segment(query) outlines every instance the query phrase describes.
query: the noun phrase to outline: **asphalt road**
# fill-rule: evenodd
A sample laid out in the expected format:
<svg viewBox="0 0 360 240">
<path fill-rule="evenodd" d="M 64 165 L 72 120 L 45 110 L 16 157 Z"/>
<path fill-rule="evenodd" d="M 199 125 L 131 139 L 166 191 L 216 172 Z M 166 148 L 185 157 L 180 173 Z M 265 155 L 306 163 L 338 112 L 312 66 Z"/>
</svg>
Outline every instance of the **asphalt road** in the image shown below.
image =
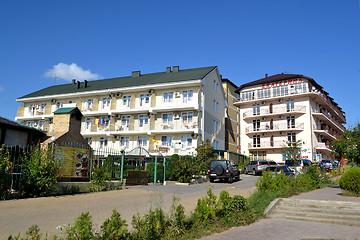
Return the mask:
<svg viewBox="0 0 360 240">
<path fill-rule="evenodd" d="M 132 216 L 139 212 L 142 215 L 148 212 L 150 208 L 160 207 L 168 214 L 172 204 L 172 200 L 174 196 L 178 197 L 187 212 L 192 211 L 196 205 L 198 199 L 206 195 L 207 190 L 212 187 L 214 193 L 218 196 L 222 190 L 226 190 L 232 195 L 237 194 L 247 197 L 255 190 L 254 188 L 257 177 L 253 176 L 241 175 L 242 180 L 232 183 L 217 182 L 213 183 L 206 182 L 187 186 L 176 185 L 156 186 L 138 186 L 128 187 L 122 190 L 74 195 L 74 196 L 47 197 L 41 198 L 0 201 L 0 239 L 6 239 L 11 234 L 24 233 L 32 224 L 38 224 L 42 232 L 47 232 L 51 235 L 56 234 L 61 236 L 61 232 L 55 227 L 66 224 L 72 224 L 81 213 L 89 211 L 97 231 L 105 219 L 110 217 L 113 209 L 117 209 L 123 218 L 125 218 L 130 227 Z"/>
</svg>

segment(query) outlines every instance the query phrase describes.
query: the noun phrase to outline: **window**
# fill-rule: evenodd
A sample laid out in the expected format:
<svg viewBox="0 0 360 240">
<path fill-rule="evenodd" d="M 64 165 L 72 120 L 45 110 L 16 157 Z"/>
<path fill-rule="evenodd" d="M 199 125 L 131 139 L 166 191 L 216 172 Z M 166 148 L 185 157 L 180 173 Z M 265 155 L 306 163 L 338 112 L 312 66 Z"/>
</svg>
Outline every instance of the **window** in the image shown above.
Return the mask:
<svg viewBox="0 0 360 240">
<path fill-rule="evenodd" d="M 294 86 L 294 89 L 295 93 L 305 93 L 306 91 L 306 83 L 297 83 L 290 86 Z"/>
<path fill-rule="evenodd" d="M 213 143 L 214 150 L 215 149 L 219 149 L 219 141 L 218 140 L 214 140 Z"/>
<path fill-rule="evenodd" d="M 189 135 L 182 135 L 181 138 L 181 142 L 182 148 L 191 147 L 192 145 L 192 137 Z"/>
<path fill-rule="evenodd" d="M 173 92 L 166 92 L 168 93 L 164 93 L 163 96 L 163 102 L 173 102 Z"/>
<path fill-rule="evenodd" d="M 215 100 L 214 99 L 213 106 L 213 107 L 215 111 L 219 112 L 219 103 Z"/>
<path fill-rule="evenodd" d="M 295 128 L 295 116 L 290 116 L 288 117 L 287 118 L 287 128 Z"/>
<path fill-rule="evenodd" d="M 123 96 L 123 106 L 130 107 L 131 96 Z"/>
<path fill-rule="evenodd" d="M 242 93 L 242 96 L 241 100 L 245 101 L 250 100 L 254 100 L 255 98 L 255 91 L 246 91 Z"/>
<path fill-rule="evenodd" d="M 87 104 L 86 108 L 87 106 L 87 110 L 92 110 L 93 106 L 93 101 L 95 100 L 91 99 L 88 99 L 86 104 Z"/>
<path fill-rule="evenodd" d="M 148 115 L 139 115 L 139 127 L 144 127 L 144 125 L 147 125 L 149 120 L 149 119 Z"/>
<path fill-rule="evenodd" d="M 259 104 L 255 104 L 254 106 L 253 104 L 253 115 L 260 115 L 260 105 Z"/>
<path fill-rule="evenodd" d="M 261 89 L 257 90 L 257 99 L 270 98 L 271 96 L 271 89 L 269 88 L 264 88 L 266 89 Z"/>
<path fill-rule="evenodd" d="M 165 124 L 172 124 L 173 118 L 173 114 L 166 113 L 168 114 L 163 114 L 162 117 L 162 123 Z"/>
<path fill-rule="evenodd" d="M 120 136 L 120 140 L 119 144 L 120 142 L 120 147 L 124 147 L 129 148 L 129 136 L 122 136 L 121 138 Z"/>
<path fill-rule="evenodd" d="M 43 112 L 45 112 L 45 108 L 47 104 L 48 103 L 42 103 L 40 106 L 39 112 L 45 113 Z"/>
<path fill-rule="evenodd" d="M 184 112 L 186 113 L 182 113 L 182 118 L 183 124 L 191 124 L 193 119 L 193 113 L 191 112 Z"/>
<path fill-rule="evenodd" d="M 29 121 L 25 124 L 30 127 L 34 127 L 35 123 L 33 121 Z"/>
<path fill-rule="evenodd" d="M 161 139 L 162 146 L 171 146 L 172 138 L 172 136 L 162 136 Z"/>
<path fill-rule="evenodd" d="M 144 106 L 144 105 L 149 103 L 150 95 L 151 94 L 141 94 L 140 97 L 140 106 Z"/>
<path fill-rule="evenodd" d="M 253 147 L 260 147 L 260 135 L 253 135 Z"/>
<path fill-rule="evenodd" d="M 45 121 L 43 120 L 42 120 L 38 122 L 38 128 L 41 130 L 43 130 L 44 125 Z"/>
<path fill-rule="evenodd" d="M 101 117 L 100 119 L 99 117 L 98 124 L 100 126 L 108 126 L 109 124 L 109 118 L 107 117 Z"/>
<path fill-rule="evenodd" d="M 253 131 L 259 131 L 260 129 L 260 121 L 258 118 L 257 120 L 253 120 Z"/>
<path fill-rule="evenodd" d="M 128 127 L 129 126 L 130 116 L 122 116 L 121 123 L 122 126 L 124 126 Z"/>
<path fill-rule="evenodd" d="M 192 101 L 193 95 L 193 90 L 186 90 L 188 91 L 183 91 L 183 103 L 187 103 Z"/>
<path fill-rule="evenodd" d="M 294 111 L 294 100 L 287 100 L 286 103 L 287 112 L 291 112 Z"/>
<path fill-rule="evenodd" d="M 107 147 L 108 143 L 108 138 L 106 137 L 101 137 L 99 142 L 100 148 L 105 147 Z"/>
<path fill-rule="evenodd" d="M 266 151 L 256 151 L 254 152 L 250 152 L 250 159 L 253 161 L 257 161 L 266 160 Z M 256 162 L 252 163 L 255 164 L 256 164 Z"/>
<path fill-rule="evenodd" d="M 215 132 L 219 131 L 219 122 L 215 120 L 214 121 L 213 123 L 214 131 Z"/>
<path fill-rule="evenodd" d="M 273 87 L 273 97 L 288 95 L 288 86 L 286 85 L 283 86 Z"/>
<path fill-rule="evenodd" d="M 63 107 L 63 102 L 57 102 L 56 105 L 56 109 L 59 109 Z"/>
<path fill-rule="evenodd" d="M 138 136 L 138 140 L 139 146 L 143 147 L 146 146 L 147 146 L 147 136 Z"/>
<path fill-rule="evenodd" d="M 111 99 L 109 98 L 103 98 L 102 101 L 102 109 L 109 109 L 110 107 L 110 103 Z"/>
<path fill-rule="evenodd" d="M 218 92 L 218 88 L 219 86 L 217 82 L 215 81 L 217 80 L 214 80 L 213 85 L 214 91 Z"/>
<path fill-rule="evenodd" d="M 92 118 L 87 118 L 85 123 L 86 127 L 86 130 L 89 130 L 91 127 Z"/>
<path fill-rule="evenodd" d="M 289 133 L 287 134 L 288 140 L 288 142 L 291 143 L 295 143 L 296 141 L 296 133 Z"/>
</svg>

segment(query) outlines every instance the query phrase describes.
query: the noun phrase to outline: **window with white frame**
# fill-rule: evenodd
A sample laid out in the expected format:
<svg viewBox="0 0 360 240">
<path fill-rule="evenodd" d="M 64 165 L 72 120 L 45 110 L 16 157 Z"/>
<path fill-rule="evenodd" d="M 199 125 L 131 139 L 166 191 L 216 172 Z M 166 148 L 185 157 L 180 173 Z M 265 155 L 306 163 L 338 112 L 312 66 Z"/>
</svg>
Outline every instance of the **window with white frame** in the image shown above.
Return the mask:
<svg viewBox="0 0 360 240">
<path fill-rule="evenodd" d="M 42 103 L 40 106 L 39 112 L 44 113 L 45 111 L 45 110 L 47 103 Z"/>
<path fill-rule="evenodd" d="M 218 132 L 219 130 L 219 121 L 214 120 L 213 123 L 214 132 Z"/>
<path fill-rule="evenodd" d="M 253 147 L 260 147 L 260 135 L 253 135 Z"/>
<path fill-rule="evenodd" d="M 123 96 L 122 101 L 123 99 L 123 106 L 130 107 L 131 96 Z"/>
<path fill-rule="evenodd" d="M 148 115 L 139 115 L 139 127 L 145 127 L 143 126 L 148 125 L 149 119 Z"/>
<path fill-rule="evenodd" d="M 35 112 L 36 106 L 34 105 L 29 105 L 28 108 L 28 112 L 32 114 L 36 113 Z"/>
<path fill-rule="evenodd" d="M 109 109 L 110 107 L 111 98 L 103 98 L 102 101 L 102 109 Z"/>
<path fill-rule="evenodd" d="M 219 149 L 219 141 L 218 140 L 214 140 L 213 142 L 213 146 L 215 149 Z"/>
<path fill-rule="evenodd" d="M 64 103 L 62 102 L 57 102 L 56 105 L 56 109 L 58 109 L 62 108 Z"/>
<path fill-rule="evenodd" d="M 138 136 L 138 142 L 139 146 L 143 147 L 146 146 L 147 146 L 147 136 Z"/>
<path fill-rule="evenodd" d="M 90 130 L 91 128 L 92 118 L 87 118 L 85 122 L 86 130 Z"/>
<path fill-rule="evenodd" d="M 140 97 L 140 106 L 144 106 L 149 103 L 150 98 L 150 94 L 141 94 Z"/>
<path fill-rule="evenodd" d="M 191 112 L 184 112 L 186 113 L 182 113 L 182 121 L 184 125 L 191 124 L 193 121 L 193 113 Z"/>
<path fill-rule="evenodd" d="M 187 91 L 183 91 L 183 103 L 187 103 L 192 101 L 193 95 L 193 90 L 185 90 Z"/>
<path fill-rule="evenodd" d="M 107 147 L 108 145 L 108 138 L 106 137 L 101 137 L 99 141 L 100 148 Z"/>
<path fill-rule="evenodd" d="M 120 138 L 120 142 L 119 140 L 120 146 L 120 147 L 124 147 L 129 148 L 129 138 L 130 140 L 129 136 L 123 136 L 121 137 Z"/>
<path fill-rule="evenodd" d="M 34 127 L 35 123 L 34 121 L 28 121 L 27 120 L 26 125 L 30 127 Z"/>
<path fill-rule="evenodd" d="M 260 105 L 258 104 L 254 104 L 253 107 L 253 115 L 260 115 Z"/>
<path fill-rule="evenodd" d="M 170 124 L 168 125 L 172 124 L 173 120 L 173 114 L 171 113 L 164 113 L 162 116 L 162 123 L 165 124 Z"/>
<path fill-rule="evenodd" d="M 162 146 L 171 146 L 172 140 L 172 136 L 162 136 L 161 138 L 161 142 Z"/>
<path fill-rule="evenodd" d="M 250 100 L 254 100 L 255 98 L 255 91 L 245 91 L 243 92 L 242 92 L 241 96 L 241 100 L 245 101 Z"/>
<path fill-rule="evenodd" d="M 288 91 L 288 85 L 282 85 L 284 86 L 273 87 L 273 97 L 284 96 L 289 94 Z"/>
<path fill-rule="evenodd" d="M 295 92 L 298 93 L 305 93 L 307 89 L 306 90 L 306 86 L 307 84 L 303 82 L 302 83 L 298 83 L 294 84 L 295 88 Z"/>
<path fill-rule="evenodd" d="M 287 112 L 291 112 L 294 111 L 294 100 L 287 100 L 286 103 Z"/>
<path fill-rule="evenodd" d="M 165 92 L 167 93 L 163 93 L 163 102 L 173 102 L 173 97 L 174 93 L 172 92 Z"/>
<path fill-rule="evenodd" d="M 259 119 L 255 119 L 254 121 L 253 119 L 253 131 L 259 131 L 260 129 L 260 120 Z"/>
<path fill-rule="evenodd" d="M 287 118 L 287 128 L 295 128 L 295 116 L 290 116 L 288 117 Z"/>
<path fill-rule="evenodd" d="M 192 139 L 191 135 L 182 135 L 181 138 L 181 144 L 182 148 L 184 148 L 191 147 L 192 145 Z"/>
<path fill-rule="evenodd" d="M 44 120 L 40 120 L 38 123 L 38 128 L 41 130 L 43 130 L 45 122 Z"/>
<path fill-rule="evenodd" d="M 257 92 L 257 99 L 259 99 L 270 98 L 271 96 L 271 90 L 270 88 L 266 88 L 264 89 L 258 89 Z"/>
<path fill-rule="evenodd" d="M 87 107 L 86 105 L 87 110 L 92 110 L 93 106 L 94 99 L 88 99 L 87 102 Z"/>
<path fill-rule="evenodd" d="M 122 116 L 121 123 L 121 125 L 125 127 L 129 127 L 130 117 L 131 116 Z"/>
<path fill-rule="evenodd" d="M 219 92 L 219 85 L 217 81 L 215 80 L 214 79 L 213 85 L 214 91 Z"/>
<path fill-rule="evenodd" d="M 219 112 L 219 104 L 215 99 L 213 102 L 213 107 L 215 111 Z"/>
</svg>

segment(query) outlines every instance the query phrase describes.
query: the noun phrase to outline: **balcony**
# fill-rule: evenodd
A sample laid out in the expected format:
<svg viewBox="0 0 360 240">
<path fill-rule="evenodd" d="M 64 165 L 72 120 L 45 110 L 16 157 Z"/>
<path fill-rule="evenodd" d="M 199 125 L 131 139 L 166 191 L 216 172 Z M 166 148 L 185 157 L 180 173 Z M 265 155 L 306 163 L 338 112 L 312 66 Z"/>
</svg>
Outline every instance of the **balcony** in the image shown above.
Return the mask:
<svg viewBox="0 0 360 240">
<path fill-rule="evenodd" d="M 331 154 L 332 150 L 330 144 L 330 142 L 328 141 L 326 142 L 315 142 L 315 147 L 317 152 L 324 152 L 326 154 Z"/>
<path fill-rule="evenodd" d="M 340 122 L 336 120 L 337 119 L 328 114 L 329 113 L 322 109 L 318 110 L 320 111 L 314 110 L 316 111 L 311 114 L 328 125 L 333 128 L 339 131 L 340 132 L 344 132 L 346 129 Z"/>
<path fill-rule="evenodd" d="M 260 109 L 260 113 L 256 115 L 257 114 L 254 114 L 253 110 L 251 110 L 244 112 L 243 116 L 244 120 L 248 120 L 261 117 L 284 115 L 288 115 L 305 114 L 306 112 L 306 107 L 304 106 L 296 106 L 292 109 L 288 109 L 287 107 L 274 107 L 271 112 L 269 108 L 265 109 L 264 108 Z"/>
<path fill-rule="evenodd" d="M 285 141 L 261 141 L 260 144 L 256 144 L 250 143 L 248 145 L 248 149 L 251 150 L 260 150 L 275 149 L 279 149 L 283 148 L 286 143 Z"/>
<path fill-rule="evenodd" d="M 327 125 L 323 125 L 320 127 L 319 127 L 315 124 L 314 123 L 313 128 L 314 133 L 318 134 L 324 137 L 329 140 L 334 140 L 341 136 L 340 134 L 331 128 Z"/>
<path fill-rule="evenodd" d="M 258 128 L 254 128 L 253 126 L 247 127 L 245 130 L 246 134 L 252 134 L 263 133 L 267 133 L 271 134 L 272 133 L 290 131 L 294 132 L 303 131 L 304 129 L 304 123 L 300 123 L 302 124 L 291 125 L 293 126 L 286 124 L 274 124 L 273 126 L 269 125 L 262 125 Z"/>
</svg>

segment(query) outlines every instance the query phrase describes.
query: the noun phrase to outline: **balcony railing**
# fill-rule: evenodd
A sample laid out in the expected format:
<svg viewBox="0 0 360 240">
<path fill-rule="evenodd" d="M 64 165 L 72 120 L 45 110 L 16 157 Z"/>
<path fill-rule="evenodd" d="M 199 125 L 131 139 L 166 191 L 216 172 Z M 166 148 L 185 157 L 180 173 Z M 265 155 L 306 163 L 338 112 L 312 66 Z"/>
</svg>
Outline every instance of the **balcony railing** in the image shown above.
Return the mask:
<svg viewBox="0 0 360 240">
<path fill-rule="evenodd" d="M 285 145 L 287 144 L 283 141 L 261 141 L 259 144 L 249 143 L 248 146 L 249 149 L 258 148 L 281 148 Z"/>
<path fill-rule="evenodd" d="M 260 109 L 260 112 L 258 113 L 254 113 L 253 110 L 247 111 L 243 113 L 244 118 L 254 116 L 270 115 L 275 114 L 282 114 L 296 112 L 304 112 L 305 114 L 306 108 L 305 106 L 295 106 L 294 108 L 290 109 L 286 107 L 274 107 L 271 112 L 268 106 L 267 109 Z"/>
<path fill-rule="evenodd" d="M 318 150 L 323 150 L 332 151 L 331 146 L 329 141 L 325 142 L 315 142 L 315 148 Z"/>
<path fill-rule="evenodd" d="M 303 130 L 304 128 L 304 123 L 302 123 L 300 124 L 291 125 L 285 124 L 274 124 L 273 126 L 269 125 L 262 125 L 258 128 L 254 128 L 253 126 L 249 127 L 246 128 L 246 133 L 253 132 L 264 132 L 274 130 L 280 131 L 293 130 L 297 130 L 299 129 Z"/>
</svg>

